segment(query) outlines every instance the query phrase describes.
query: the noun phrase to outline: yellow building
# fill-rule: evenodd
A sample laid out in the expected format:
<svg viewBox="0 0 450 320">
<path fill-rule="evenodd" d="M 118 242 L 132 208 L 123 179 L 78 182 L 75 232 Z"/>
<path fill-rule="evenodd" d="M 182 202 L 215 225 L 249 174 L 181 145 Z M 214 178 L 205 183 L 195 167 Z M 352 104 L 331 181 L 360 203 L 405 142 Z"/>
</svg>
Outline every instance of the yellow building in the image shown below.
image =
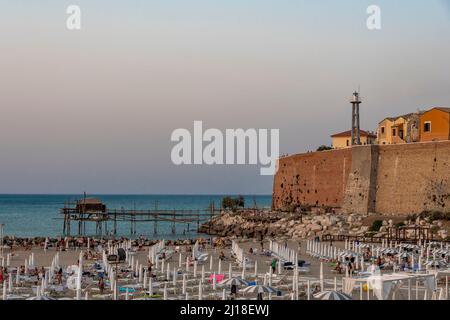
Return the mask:
<svg viewBox="0 0 450 320">
<path fill-rule="evenodd" d="M 351 130 L 335 134 L 331 136 L 332 140 L 332 148 L 335 149 L 340 149 L 344 148 L 351 147 Z M 375 134 L 371 132 L 367 132 L 363 130 L 360 130 L 361 141 L 361 145 L 374 144 L 375 144 L 377 138 Z"/>
<path fill-rule="evenodd" d="M 420 116 L 423 112 L 418 112 L 394 117 L 390 117 L 386 118 L 379 123 L 377 132 L 378 140 L 378 144 L 384 145 L 385 144 L 397 144 L 415 142 L 419 141 L 420 137 L 420 131 L 419 127 L 420 123 Z"/>
<path fill-rule="evenodd" d="M 420 141 L 424 142 L 429 141 L 450 140 L 450 108 L 442 107 L 436 107 L 423 113 L 420 117 Z"/>
</svg>

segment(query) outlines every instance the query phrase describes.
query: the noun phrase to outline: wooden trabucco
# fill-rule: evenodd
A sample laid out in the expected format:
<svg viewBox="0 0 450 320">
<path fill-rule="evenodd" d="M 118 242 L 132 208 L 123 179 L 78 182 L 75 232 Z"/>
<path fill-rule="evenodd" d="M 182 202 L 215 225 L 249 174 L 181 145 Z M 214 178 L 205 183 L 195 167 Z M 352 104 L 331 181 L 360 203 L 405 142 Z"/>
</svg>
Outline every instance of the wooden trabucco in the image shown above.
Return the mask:
<svg viewBox="0 0 450 320">
<path fill-rule="evenodd" d="M 70 236 L 72 223 L 75 222 L 78 226 L 76 235 L 82 236 L 86 234 L 86 223 L 95 223 L 95 236 L 112 235 L 117 235 L 118 223 L 130 223 L 130 235 L 136 235 L 137 223 L 149 223 L 153 230 L 153 234 L 158 234 L 158 222 L 168 222 L 172 224 L 172 233 L 176 234 L 176 224 L 184 224 L 189 232 L 191 226 L 196 225 L 198 230 L 200 224 L 212 219 L 214 215 L 220 214 L 220 209 L 216 209 L 213 202 L 210 204 L 209 208 L 201 210 L 161 210 L 156 208 L 147 210 L 125 209 L 109 209 L 97 199 L 86 199 L 71 203 L 67 203 L 60 210 L 60 214 L 63 215 L 63 236 Z M 108 227 L 112 228 L 108 231 Z"/>
</svg>

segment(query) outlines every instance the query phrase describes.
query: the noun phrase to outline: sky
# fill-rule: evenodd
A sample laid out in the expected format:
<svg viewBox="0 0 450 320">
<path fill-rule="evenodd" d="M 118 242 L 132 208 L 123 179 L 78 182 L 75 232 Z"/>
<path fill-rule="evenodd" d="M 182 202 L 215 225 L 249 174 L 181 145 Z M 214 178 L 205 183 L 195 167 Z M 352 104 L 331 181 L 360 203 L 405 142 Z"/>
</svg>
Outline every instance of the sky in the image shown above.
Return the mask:
<svg viewBox="0 0 450 320">
<path fill-rule="evenodd" d="M 437 106 L 450 106 L 450 1 L 394 0 L 320 0 L 160 0 L 156 1 L 66 0 L 0 0 L 0 193 L 59 193 L 174 194 L 271 194 L 273 177 L 261 175 L 258 165 L 208 166 L 173 165 L 170 156 L 174 143 L 170 141 L 171 133 L 178 128 L 193 130 L 193 121 L 202 120 L 204 128 L 262 128 L 280 130 L 280 154 L 293 154 L 314 150 L 321 144 L 331 145 L 330 134 L 351 129 L 351 93 L 359 87 L 363 101 L 361 108 L 361 128 L 372 131 L 383 118 Z M 81 8 L 81 30 L 70 31 L 66 29 L 67 7 L 73 3 Z M 381 8 L 382 29 L 374 31 L 366 29 L 367 7 L 374 4 Z"/>
</svg>

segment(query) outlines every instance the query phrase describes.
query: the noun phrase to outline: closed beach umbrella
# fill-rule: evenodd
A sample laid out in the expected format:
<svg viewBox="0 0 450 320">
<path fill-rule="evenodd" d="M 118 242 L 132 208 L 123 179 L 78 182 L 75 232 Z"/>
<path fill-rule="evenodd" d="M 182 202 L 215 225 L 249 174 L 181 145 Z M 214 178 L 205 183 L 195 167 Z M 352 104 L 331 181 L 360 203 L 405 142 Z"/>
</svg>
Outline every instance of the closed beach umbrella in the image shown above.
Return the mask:
<svg viewBox="0 0 450 320">
<path fill-rule="evenodd" d="M 226 300 L 226 291 L 227 290 L 223 289 L 222 294 L 222 300 Z"/>
<path fill-rule="evenodd" d="M 3 300 L 6 300 L 7 298 L 7 286 L 6 282 L 3 282 Z"/>
<path fill-rule="evenodd" d="M 204 265 L 202 265 L 201 276 L 201 282 L 202 284 L 205 280 L 205 270 Z"/>
<path fill-rule="evenodd" d="M 185 294 L 186 292 L 186 274 L 183 274 L 182 285 L 182 293 Z"/>
<path fill-rule="evenodd" d="M 183 254 L 179 253 L 179 268 L 183 267 L 182 266 L 182 255 Z"/>
<path fill-rule="evenodd" d="M 194 278 L 198 277 L 197 276 L 197 270 L 198 264 L 196 260 L 194 262 L 194 272 L 193 270 L 194 274 Z"/>
<path fill-rule="evenodd" d="M 212 286 L 213 290 L 216 290 L 216 274 L 215 272 L 213 273 Z"/>
<path fill-rule="evenodd" d="M 221 274 L 222 269 L 221 271 L 222 268 L 221 265 L 221 261 L 219 258 L 218 265 L 218 274 Z"/>
<path fill-rule="evenodd" d="M 351 300 L 352 298 L 350 296 L 338 291 L 323 291 L 314 295 L 314 298 L 322 300 Z"/>
<path fill-rule="evenodd" d="M 153 279 L 150 275 L 149 280 L 149 295 L 152 296 L 153 294 Z"/>
<path fill-rule="evenodd" d="M 211 254 L 210 259 L 210 271 L 212 271 L 213 265 L 213 257 Z"/>
<path fill-rule="evenodd" d="M 167 263 L 167 267 L 166 278 L 168 280 L 170 280 L 170 263 Z"/>
<path fill-rule="evenodd" d="M 166 300 L 167 300 L 167 286 L 165 283 L 163 293 L 163 299 Z"/>
<path fill-rule="evenodd" d="M 203 296 L 202 283 L 199 283 L 199 295 L 198 293 L 199 297 L 199 300 L 203 300 Z"/>
<path fill-rule="evenodd" d="M 230 261 L 229 266 L 229 278 L 232 278 L 232 265 Z"/>
<path fill-rule="evenodd" d="M 173 285 L 175 288 L 177 280 L 178 273 L 177 275 L 177 270 L 175 267 L 173 270 L 173 275 L 172 279 L 173 281 Z"/>
<path fill-rule="evenodd" d="M 321 260 L 320 267 L 320 285 L 322 292 L 324 289 L 324 280 L 323 267 L 323 263 Z"/>
<path fill-rule="evenodd" d="M 10 274 L 8 280 L 8 292 L 11 292 L 13 288 L 12 274 Z"/>
<path fill-rule="evenodd" d="M 245 274 L 246 262 L 245 257 L 242 262 L 242 279 L 245 279 Z"/>
</svg>

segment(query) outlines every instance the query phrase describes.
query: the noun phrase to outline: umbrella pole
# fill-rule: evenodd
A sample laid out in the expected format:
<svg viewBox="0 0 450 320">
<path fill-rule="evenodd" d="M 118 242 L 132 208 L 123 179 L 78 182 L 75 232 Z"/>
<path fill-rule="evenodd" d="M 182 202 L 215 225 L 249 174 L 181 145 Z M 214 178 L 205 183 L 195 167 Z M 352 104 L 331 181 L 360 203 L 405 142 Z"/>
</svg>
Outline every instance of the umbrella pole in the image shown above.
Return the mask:
<svg viewBox="0 0 450 320">
<path fill-rule="evenodd" d="M 417 279 L 416 280 L 416 300 L 419 300 L 419 283 Z"/>
<path fill-rule="evenodd" d="M 307 300 L 310 300 L 310 280 L 307 280 Z"/>
<path fill-rule="evenodd" d="M 409 279 L 408 282 L 408 300 L 411 300 L 411 279 Z"/>
<path fill-rule="evenodd" d="M 366 283 L 367 285 L 367 300 L 370 300 L 370 288 L 368 280 Z"/>
</svg>

